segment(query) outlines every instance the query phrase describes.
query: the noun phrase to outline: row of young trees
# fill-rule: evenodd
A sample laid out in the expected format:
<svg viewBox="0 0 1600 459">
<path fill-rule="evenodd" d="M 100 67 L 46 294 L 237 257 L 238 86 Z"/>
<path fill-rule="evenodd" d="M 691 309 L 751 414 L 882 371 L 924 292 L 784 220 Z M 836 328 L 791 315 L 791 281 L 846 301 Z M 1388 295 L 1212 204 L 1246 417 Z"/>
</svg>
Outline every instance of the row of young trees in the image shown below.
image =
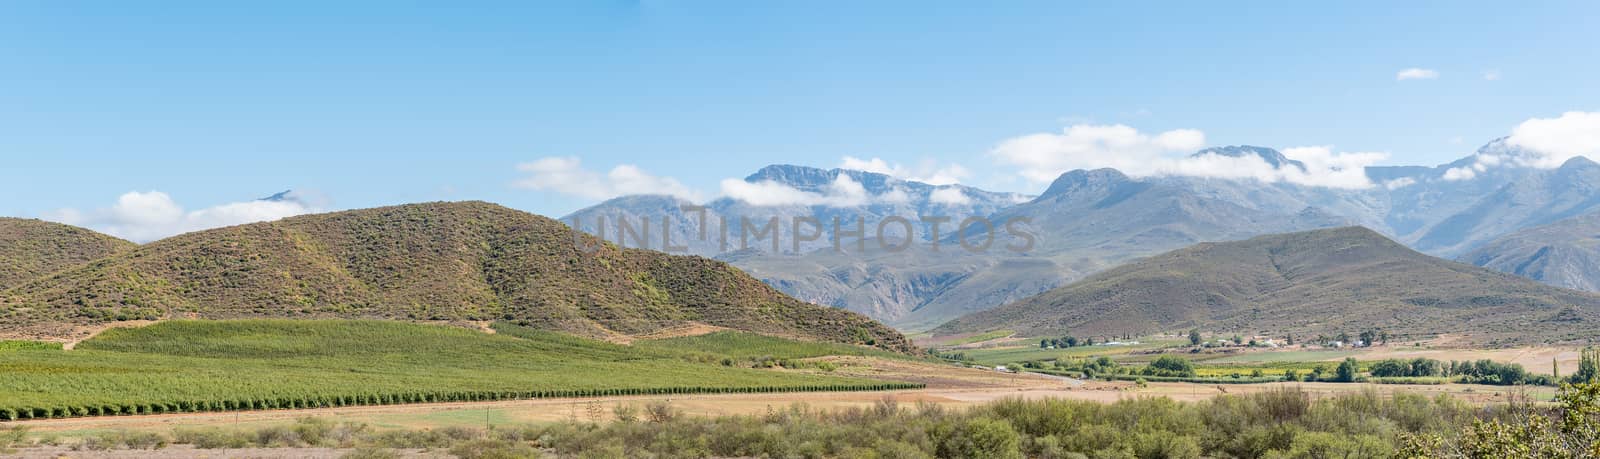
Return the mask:
<svg viewBox="0 0 1600 459">
<path fill-rule="evenodd" d="M 1071 336 L 1067 336 L 1062 338 L 1051 338 L 1041 339 L 1040 344 L 1040 348 L 1065 348 L 1083 346 L 1093 346 L 1095 342 L 1093 337 L 1088 337 L 1081 340 L 1076 337 Z"/>
<path fill-rule="evenodd" d="M 1474 361 L 1451 361 L 1447 362 L 1424 358 L 1416 358 L 1410 360 L 1388 359 L 1373 364 L 1368 372 L 1375 377 L 1453 377 L 1464 383 L 1500 385 L 1517 385 L 1521 384 L 1552 385 L 1556 384 L 1556 378 L 1549 375 L 1532 374 L 1519 364 L 1494 362 L 1486 359 Z"/>
<path fill-rule="evenodd" d="M 1097 342 L 1095 337 L 1086 337 L 1081 339 L 1070 335 L 1059 338 L 1045 338 L 1040 340 L 1039 348 L 1065 348 L 1083 346 L 1094 346 Z M 1120 338 L 1124 340 L 1132 340 L 1132 334 L 1125 333 Z M 1111 338 L 1103 338 L 1098 342 L 1105 343 L 1117 338 L 1114 334 Z"/>
<path fill-rule="evenodd" d="M 1371 346 L 1377 344 L 1387 344 L 1392 336 L 1387 331 L 1373 329 L 1360 332 L 1356 337 L 1364 346 Z M 1342 332 L 1336 335 L 1318 335 L 1315 339 L 1315 343 L 1326 344 L 1337 342 L 1349 345 L 1356 343 L 1348 332 Z M 1190 345 L 1198 346 L 1204 343 L 1203 337 L 1198 329 L 1191 329 L 1187 335 Z M 1247 341 L 1242 336 L 1234 335 L 1231 340 L 1237 345 L 1244 345 Z M 1283 342 L 1287 345 L 1294 345 L 1297 339 L 1292 335 L 1286 335 Z M 1253 347 L 1256 340 L 1248 340 Z"/>
<path fill-rule="evenodd" d="M 518 392 L 484 391 L 415 392 L 388 394 L 359 394 L 259 397 L 217 400 L 135 401 L 121 403 L 0 407 L 0 421 L 95 416 L 134 415 L 191 412 L 240 411 L 445 402 L 466 402 L 550 398 L 613 396 L 740 393 L 871 391 L 914 389 L 926 387 L 919 383 L 886 383 L 790 386 L 736 387 L 666 387 L 524 391 Z"/>
</svg>

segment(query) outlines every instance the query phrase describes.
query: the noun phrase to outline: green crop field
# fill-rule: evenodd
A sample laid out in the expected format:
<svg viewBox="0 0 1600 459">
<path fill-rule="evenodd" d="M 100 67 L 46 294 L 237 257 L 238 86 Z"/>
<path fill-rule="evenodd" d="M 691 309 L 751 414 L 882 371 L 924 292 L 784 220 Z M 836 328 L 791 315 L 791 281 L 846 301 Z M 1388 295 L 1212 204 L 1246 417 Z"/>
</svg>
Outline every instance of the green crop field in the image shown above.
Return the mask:
<svg viewBox="0 0 1600 459">
<path fill-rule="evenodd" d="M 951 340 L 941 344 L 948 346 L 955 346 L 983 342 L 1010 336 L 1015 333 L 1010 330 L 997 330 L 973 335 L 958 339 Z"/>
<path fill-rule="evenodd" d="M 323 320 L 241 320 L 237 321 L 172 321 L 141 328 L 111 329 L 69 351 L 20 347 L 0 352 L 0 420 L 99 415 L 309 407 L 574 396 L 828 390 L 867 390 L 905 388 L 914 385 L 850 378 L 768 371 L 694 362 L 671 350 L 630 347 L 500 324 L 496 335 L 451 327 L 379 321 Z"/>
<path fill-rule="evenodd" d="M 725 331 L 704 335 L 635 342 L 634 348 L 675 353 L 706 353 L 741 359 L 769 357 L 777 359 L 796 359 L 836 355 L 847 356 L 872 356 L 892 358 L 907 358 L 908 356 L 879 349 L 828 342 L 805 342 L 735 331 Z"/>
<path fill-rule="evenodd" d="M 975 363 L 986 365 L 998 365 L 1031 361 L 1039 361 L 1125 355 L 1138 351 L 1158 349 L 1179 345 L 1181 340 L 1153 340 L 1134 345 L 1121 345 L 1113 346 L 1099 345 L 1052 349 L 1041 348 L 1036 345 L 1013 347 L 952 350 L 948 352 L 963 354 Z"/>
<path fill-rule="evenodd" d="M 1357 351 L 1349 350 L 1303 350 L 1299 351 L 1276 351 L 1254 352 L 1228 356 L 1206 360 L 1206 363 L 1250 364 L 1261 363 L 1301 362 L 1322 362 L 1331 361 L 1336 362 L 1344 358 L 1357 355 Z"/>
</svg>

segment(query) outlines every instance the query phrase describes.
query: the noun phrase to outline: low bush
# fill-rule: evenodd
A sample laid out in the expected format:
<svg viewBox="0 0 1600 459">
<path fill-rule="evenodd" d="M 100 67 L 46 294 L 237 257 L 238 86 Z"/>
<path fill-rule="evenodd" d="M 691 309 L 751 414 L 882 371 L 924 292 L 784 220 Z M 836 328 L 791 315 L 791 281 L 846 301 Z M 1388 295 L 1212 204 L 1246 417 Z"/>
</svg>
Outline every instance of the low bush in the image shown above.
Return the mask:
<svg viewBox="0 0 1600 459">
<path fill-rule="evenodd" d="M 1556 406 L 1521 404 L 1476 407 L 1443 395 L 1386 394 L 1373 390 L 1316 399 L 1297 389 L 1287 388 L 1187 403 L 1164 398 L 1125 399 L 1112 403 L 1055 399 L 1006 399 L 964 410 L 948 410 L 929 403 L 908 409 L 887 398 L 867 407 L 821 411 L 799 404 L 758 415 L 707 417 L 685 416 L 667 403 L 647 403 L 642 412 L 651 422 L 614 422 L 572 421 L 489 429 L 449 428 L 413 431 L 373 431 L 362 426 L 309 419 L 250 431 L 180 430 L 170 440 L 203 448 L 262 446 L 315 446 L 348 448 L 352 458 L 392 458 L 390 449 L 430 449 L 463 458 L 518 458 L 545 455 L 567 458 L 695 457 L 1062 458 L 1173 458 L 1238 457 L 1261 458 L 1389 457 L 1454 459 L 1516 457 L 1565 458 L 1592 457 L 1588 448 L 1600 443 L 1600 384 L 1562 388 Z M 110 433 L 83 444 L 85 449 L 160 447 L 163 437 Z"/>
</svg>

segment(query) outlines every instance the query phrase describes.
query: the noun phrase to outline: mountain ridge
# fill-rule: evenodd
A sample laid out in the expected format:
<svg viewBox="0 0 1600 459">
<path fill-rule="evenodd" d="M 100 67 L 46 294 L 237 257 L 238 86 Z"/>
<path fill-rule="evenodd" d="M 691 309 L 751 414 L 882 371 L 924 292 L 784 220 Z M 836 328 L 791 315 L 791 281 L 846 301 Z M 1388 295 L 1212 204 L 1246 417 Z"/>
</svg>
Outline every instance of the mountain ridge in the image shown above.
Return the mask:
<svg viewBox="0 0 1600 459">
<path fill-rule="evenodd" d="M 0 291 L 34 278 L 82 264 L 136 247 L 134 243 L 80 227 L 34 219 L 0 217 Z"/>
<path fill-rule="evenodd" d="M 1203 243 L 1131 262 L 1017 302 L 960 317 L 933 330 L 937 336 L 1002 329 L 1015 330 L 1023 337 L 1069 334 L 1110 335 L 1170 332 L 1192 328 L 1249 333 L 1308 335 L 1382 329 L 1399 336 L 1465 335 L 1469 340 L 1492 344 L 1584 340 L 1600 336 L 1600 332 L 1578 322 L 1600 320 L 1600 295 L 1547 286 L 1531 280 L 1422 254 L 1367 228 L 1353 226 L 1256 237 L 1240 241 Z"/>
<path fill-rule="evenodd" d="M 8 333 L 61 338 L 76 334 L 77 327 L 133 318 L 196 317 L 380 318 L 414 320 L 509 320 L 535 327 L 601 338 L 647 333 L 664 327 L 697 323 L 756 332 L 864 344 L 902 351 L 912 349 L 901 334 L 855 313 L 799 302 L 723 263 L 709 259 L 622 248 L 580 235 L 555 220 L 483 202 L 408 204 L 302 216 L 183 234 L 20 285 L 0 293 L 0 323 Z"/>
<path fill-rule="evenodd" d="M 1518 166 L 1534 156 L 1497 138 L 1454 162 L 1433 166 L 1373 166 L 1365 169 L 1374 186 L 1356 189 L 1338 189 L 1269 181 L 1166 175 L 1133 177 L 1111 168 L 1065 171 L 1037 196 L 1025 202 L 996 205 L 985 215 L 979 207 L 952 219 L 983 215 L 996 222 L 1021 217 L 1032 221 L 1024 227 L 1039 235 L 1039 245 L 1029 254 L 918 253 L 905 256 L 869 253 L 847 258 L 832 253 L 826 239 L 792 250 L 786 247 L 722 257 L 785 292 L 805 300 L 855 310 L 911 330 L 934 326 L 956 316 L 1018 299 L 1016 292 L 1036 293 L 1137 258 L 1202 242 L 1237 240 L 1259 235 L 1352 225 L 1367 226 L 1410 247 L 1451 259 L 1501 234 L 1600 208 L 1600 175 L 1587 173 L 1593 162 L 1578 157 L 1553 170 Z M 774 180 L 820 190 L 841 173 L 864 183 L 888 177 L 865 172 L 771 164 L 745 179 L 757 181 Z M 1206 148 L 1191 155 L 1256 156 L 1272 166 L 1305 169 L 1305 164 L 1269 147 L 1237 145 Z M 643 207 L 610 201 L 572 214 L 588 218 L 607 213 L 643 218 L 655 215 Z M 801 206 L 782 208 L 781 214 L 790 217 L 805 215 L 841 216 L 850 212 Z M 880 219 L 894 211 L 914 217 L 934 208 L 909 207 L 855 211 Z M 769 207 L 729 204 L 709 216 L 760 214 Z M 1469 179 L 1450 176 L 1454 169 L 1474 171 Z M 700 249 L 719 253 L 723 247 L 706 243 Z M 713 217 L 709 234 L 721 230 Z M 947 245 L 958 235 L 945 231 Z M 738 227 L 730 223 L 729 233 L 737 234 Z M 733 243 L 726 250 L 743 248 Z"/>
<path fill-rule="evenodd" d="M 1600 211 L 1587 214 L 1571 217 L 1547 224 L 1512 232 L 1490 241 L 1458 258 L 1459 261 L 1499 271 L 1522 276 L 1557 286 L 1600 293 Z"/>
</svg>

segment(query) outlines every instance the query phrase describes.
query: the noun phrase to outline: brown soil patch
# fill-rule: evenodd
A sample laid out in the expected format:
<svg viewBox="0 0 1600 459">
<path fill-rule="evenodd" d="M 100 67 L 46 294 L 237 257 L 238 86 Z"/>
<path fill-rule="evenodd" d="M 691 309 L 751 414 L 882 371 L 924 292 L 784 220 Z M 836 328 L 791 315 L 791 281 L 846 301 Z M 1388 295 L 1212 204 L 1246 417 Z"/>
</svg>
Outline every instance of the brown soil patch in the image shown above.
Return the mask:
<svg viewBox="0 0 1600 459">
<path fill-rule="evenodd" d="M 64 339 L 63 348 L 67 350 L 72 350 L 79 343 L 95 336 L 108 329 L 121 328 L 137 328 L 147 326 L 158 322 L 153 320 L 131 320 L 92 325 L 83 325 L 75 327 L 73 335 L 75 338 Z"/>
<path fill-rule="evenodd" d="M 923 347 L 933 347 L 946 345 L 948 343 L 961 341 L 984 333 L 962 333 L 964 334 L 947 335 L 935 337 L 926 337 L 917 339 L 912 342 L 917 345 Z M 970 349 L 997 346 L 1019 340 L 1014 333 L 1009 335 L 999 337 L 986 340 L 952 346 L 949 349 Z"/>
<path fill-rule="evenodd" d="M 700 336 L 727 330 L 727 328 L 696 322 L 665 328 L 658 331 L 647 334 L 633 336 L 632 338 L 636 340 L 650 340 L 676 338 L 683 337 Z"/>
</svg>

